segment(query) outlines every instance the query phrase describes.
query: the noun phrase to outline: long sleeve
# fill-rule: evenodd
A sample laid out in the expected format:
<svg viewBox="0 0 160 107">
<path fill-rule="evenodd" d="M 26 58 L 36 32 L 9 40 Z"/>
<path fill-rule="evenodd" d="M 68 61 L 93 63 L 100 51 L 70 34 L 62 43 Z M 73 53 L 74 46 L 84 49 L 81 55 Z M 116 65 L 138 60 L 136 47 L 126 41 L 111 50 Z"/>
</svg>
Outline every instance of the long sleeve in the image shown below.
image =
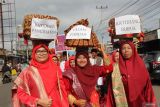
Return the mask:
<svg viewBox="0 0 160 107">
<path fill-rule="evenodd" d="M 102 76 L 106 75 L 112 72 L 113 70 L 113 65 L 111 63 L 110 65 L 100 66 L 96 66 L 95 70 L 96 68 L 96 72 L 99 72 L 99 75 Z"/>
<path fill-rule="evenodd" d="M 32 96 L 31 96 L 24 91 L 23 89 L 19 88 L 18 87 L 17 93 L 18 97 L 22 103 L 32 107 L 36 107 L 37 105 L 37 98 L 36 98 Z"/>
<path fill-rule="evenodd" d="M 70 105 L 74 105 L 73 104 L 76 99 L 75 95 L 72 89 L 71 80 L 65 77 L 63 79 L 66 89 L 68 96 L 68 100 Z"/>
<path fill-rule="evenodd" d="M 113 70 L 113 64 L 111 64 L 107 65 L 109 66 L 105 65 L 105 70 L 109 70 L 111 73 Z"/>
<path fill-rule="evenodd" d="M 144 90 L 144 97 L 146 102 L 149 103 L 155 103 L 156 105 L 156 98 L 155 98 L 152 86 L 151 81 L 148 79 L 146 86 Z"/>
<path fill-rule="evenodd" d="M 65 86 L 65 88 L 67 92 L 67 94 L 70 94 L 72 90 L 72 87 L 69 79 L 65 77 L 63 79 Z"/>
</svg>

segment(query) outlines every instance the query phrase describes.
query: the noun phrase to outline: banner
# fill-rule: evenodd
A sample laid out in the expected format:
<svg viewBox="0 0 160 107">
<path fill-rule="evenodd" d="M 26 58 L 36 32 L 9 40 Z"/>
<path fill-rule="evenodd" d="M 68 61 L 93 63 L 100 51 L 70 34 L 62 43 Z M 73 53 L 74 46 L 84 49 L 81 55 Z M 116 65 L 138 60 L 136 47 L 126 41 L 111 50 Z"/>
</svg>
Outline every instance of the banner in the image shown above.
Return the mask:
<svg viewBox="0 0 160 107">
<path fill-rule="evenodd" d="M 116 35 L 129 34 L 136 33 L 140 33 L 141 32 L 141 28 L 140 19 L 138 15 L 126 15 L 124 16 L 123 16 L 115 18 L 115 25 L 116 31 Z"/>
<path fill-rule="evenodd" d="M 91 37 L 91 28 L 81 25 L 76 25 L 78 26 L 74 26 L 68 33 L 67 32 L 66 39 L 90 39 Z"/>
<path fill-rule="evenodd" d="M 56 20 L 50 19 L 42 19 L 34 18 L 32 19 L 31 28 L 31 38 L 40 39 L 55 39 L 57 34 L 57 27 Z"/>
<path fill-rule="evenodd" d="M 56 51 L 62 51 L 67 50 L 71 50 L 73 48 L 65 46 L 65 44 L 66 36 L 64 35 L 58 35 L 56 41 L 56 46 L 55 44 Z"/>
</svg>

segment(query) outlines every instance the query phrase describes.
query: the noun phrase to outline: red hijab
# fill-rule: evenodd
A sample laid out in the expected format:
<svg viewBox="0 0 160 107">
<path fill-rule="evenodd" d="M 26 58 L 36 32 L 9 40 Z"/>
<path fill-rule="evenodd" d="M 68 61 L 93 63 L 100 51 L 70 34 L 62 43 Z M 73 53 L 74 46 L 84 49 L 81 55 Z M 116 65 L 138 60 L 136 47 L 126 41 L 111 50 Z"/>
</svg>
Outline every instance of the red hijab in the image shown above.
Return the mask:
<svg viewBox="0 0 160 107">
<path fill-rule="evenodd" d="M 115 58 L 116 53 L 120 51 L 116 50 L 114 50 L 112 54 L 112 64 L 116 63 Z"/>
<path fill-rule="evenodd" d="M 119 59 L 119 65 L 120 71 L 122 75 L 122 78 L 124 85 L 128 100 L 130 101 L 134 101 L 141 93 L 145 87 L 148 79 L 149 77 L 147 70 L 143 61 L 138 54 L 134 44 L 133 43 L 129 41 L 126 41 L 121 43 Z M 132 54 L 131 58 L 127 60 L 123 58 L 122 53 L 122 46 L 125 44 L 129 44 L 131 46 L 132 50 Z"/>
<path fill-rule="evenodd" d="M 69 59 L 69 65 L 71 68 L 70 64 L 72 60 L 75 60 L 75 56 L 70 56 Z"/>
<path fill-rule="evenodd" d="M 72 68 L 70 64 L 71 61 L 74 60 L 75 60 L 75 56 L 70 56 L 68 61 L 65 62 L 65 69 L 69 69 Z"/>
<path fill-rule="evenodd" d="M 87 52 L 79 52 L 76 54 L 75 63 L 75 68 L 73 68 L 77 76 L 78 80 L 79 80 L 84 91 L 88 100 L 89 100 L 92 92 L 95 88 L 95 86 L 97 82 L 98 76 L 99 78 L 99 73 L 95 71 L 94 66 L 91 66 L 89 59 L 89 56 Z M 86 66 L 84 67 L 82 67 L 78 66 L 77 61 L 77 59 L 79 55 L 83 55 L 87 58 L 87 62 L 88 62 Z"/>
<path fill-rule="evenodd" d="M 30 65 L 36 67 L 38 70 L 42 79 L 47 93 L 49 94 L 50 92 L 56 84 L 53 83 L 58 83 L 56 82 L 57 80 L 56 72 L 55 72 L 57 68 L 55 64 L 53 62 L 51 57 L 49 53 L 49 50 L 47 46 L 43 44 L 41 44 L 36 46 L 35 46 L 32 51 L 32 57 Z M 36 50 L 42 47 L 43 47 L 48 51 L 48 56 L 49 54 L 48 60 L 44 63 L 37 62 L 35 58 Z M 51 84 L 53 85 L 50 85 Z"/>
<path fill-rule="evenodd" d="M 54 56 L 57 60 L 57 63 L 56 63 L 53 61 L 58 67 L 60 64 L 59 59 L 56 54 L 52 54 L 50 55 L 52 59 L 52 61 Z"/>
</svg>

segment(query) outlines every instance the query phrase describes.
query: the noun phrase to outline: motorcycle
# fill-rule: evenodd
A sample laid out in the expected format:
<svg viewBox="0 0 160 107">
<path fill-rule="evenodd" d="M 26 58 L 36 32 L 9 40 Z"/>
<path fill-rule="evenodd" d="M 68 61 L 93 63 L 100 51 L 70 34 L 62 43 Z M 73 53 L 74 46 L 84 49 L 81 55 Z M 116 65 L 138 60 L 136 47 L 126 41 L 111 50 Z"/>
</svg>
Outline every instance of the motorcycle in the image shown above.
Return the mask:
<svg viewBox="0 0 160 107">
<path fill-rule="evenodd" d="M 4 73 L 3 76 L 2 82 L 3 84 L 8 83 L 12 81 L 12 79 L 10 71 L 8 71 Z"/>
</svg>

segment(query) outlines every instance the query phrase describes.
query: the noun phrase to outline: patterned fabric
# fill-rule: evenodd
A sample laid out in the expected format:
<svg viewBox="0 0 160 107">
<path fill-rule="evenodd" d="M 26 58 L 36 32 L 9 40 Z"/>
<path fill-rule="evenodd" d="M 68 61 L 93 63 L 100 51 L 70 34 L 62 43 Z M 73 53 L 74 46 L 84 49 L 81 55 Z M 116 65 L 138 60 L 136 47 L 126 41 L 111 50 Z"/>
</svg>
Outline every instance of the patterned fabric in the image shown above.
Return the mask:
<svg viewBox="0 0 160 107">
<path fill-rule="evenodd" d="M 62 76 L 65 76 L 72 80 L 73 82 L 72 86 L 74 91 L 78 97 L 78 98 L 83 99 L 87 99 L 85 94 L 79 81 L 75 73 L 72 69 L 68 70 L 62 74 L 64 75 Z"/>
<path fill-rule="evenodd" d="M 63 73 L 63 76 L 67 77 L 73 81 L 73 82 L 72 86 L 75 93 L 78 97 L 79 99 L 83 99 L 87 100 L 86 94 L 84 92 L 84 90 L 83 90 L 81 85 L 75 73 L 72 69 L 68 70 L 67 71 Z M 93 90 L 90 97 L 90 101 L 86 103 L 85 107 L 99 107 L 99 97 L 98 93 L 94 90 Z M 69 100 L 72 102 L 70 104 L 72 105 L 73 104 L 73 100 L 75 100 L 75 96 L 73 99 L 73 97 L 71 94 L 67 97 L 69 97 Z"/>
<path fill-rule="evenodd" d="M 142 104 L 145 103 L 155 103 L 156 101 L 156 99 L 153 90 L 151 82 L 149 76 L 149 74 L 143 61 L 139 55 L 136 49 L 134 44 L 132 42 L 128 41 L 122 41 L 121 44 L 120 48 L 119 61 L 119 66 L 120 72 L 122 76 L 122 79 L 124 87 L 126 94 L 127 99 L 129 107 L 142 107 Z M 131 47 L 132 51 L 132 56 L 130 58 L 126 59 L 124 57 L 122 53 L 122 49 L 125 44 L 127 44 Z"/>
<path fill-rule="evenodd" d="M 22 89 L 29 95 L 33 94 L 32 90 L 29 89 L 29 84 L 30 84 L 29 82 L 35 83 L 34 88 L 35 89 L 37 89 L 36 92 L 34 92 L 39 98 L 44 99 L 51 97 L 49 96 L 48 96 L 46 91 L 42 80 L 38 71 L 35 67 L 31 66 L 30 66 L 20 74 L 14 82 L 14 87 L 12 89 L 12 107 L 24 107 L 21 105 L 25 105 L 19 100 L 17 93 L 17 89 L 18 87 Z M 64 98 L 67 98 L 64 93 L 63 89 L 65 88 L 63 87 L 62 86 L 61 82 L 58 71 L 57 73 L 58 83 L 58 92 L 60 92 L 56 94 L 60 94 L 60 100 L 61 102 L 59 107 L 68 107 L 68 101 Z M 30 100 L 31 97 L 29 97 L 27 101 L 26 99 L 26 103 L 25 107 L 37 107 L 36 101 L 37 99 L 34 100 L 32 97 L 33 100 Z M 31 77 L 29 81 L 27 78 L 27 77 Z M 55 105 L 51 106 L 53 107 L 53 106 L 55 107 Z"/>
<path fill-rule="evenodd" d="M 119 67 L 117 63 L 115 63 L 113 68 L 112 77 L 112 81 L 113 93 L 116 105 L 116 107 L 128 107 L 126 96 L 122 80 L 121 79 L 121 75 L 119 69 Z"/>
<path fill-rule="evenodd" d="M 14 85 L 12 91 L 12 106 L 15 107 L 21 107 L 23 105 L 20 101 L 17 94 L 17 88 L 19 87 L 25 91 L 28 95 L 31 95 L 31 93 L 29 89 L 27 77 L 29 76 L 33 79 L 31 80 L 34 80 L 36 86 L 34 86 L 38 89 L 37 91 L 37 95 L 41 98 L 48 98 L 48 97 L 43 84 L 38 72 L 37 73 L 37 69 L 34 67 L 32 66 L 28 68 L 20 74 L 14 82 Z M 37 105 L 34 99 L 31 103 L 29 100 L 25 103 L 29 104 L 27 105 L 31 107 L 36 107 Z M 33 77 L 35 76 L 36 78 Z"/>
</svg>

